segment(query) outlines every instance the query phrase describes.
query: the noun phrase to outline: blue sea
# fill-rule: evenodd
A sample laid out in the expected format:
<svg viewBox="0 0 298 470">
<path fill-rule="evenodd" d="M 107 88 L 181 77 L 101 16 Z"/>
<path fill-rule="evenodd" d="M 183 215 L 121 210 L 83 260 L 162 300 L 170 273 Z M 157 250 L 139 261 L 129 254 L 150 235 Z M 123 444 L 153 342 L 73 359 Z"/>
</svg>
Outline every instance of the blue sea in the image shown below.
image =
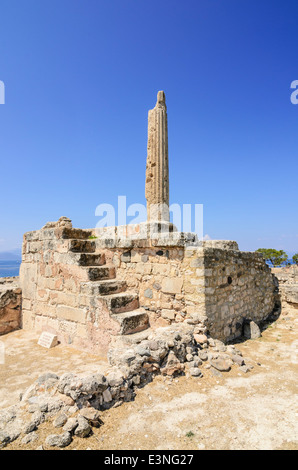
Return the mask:
<svg viewBox="0 0 298 470">
<path fill-rule="evenodd" d="M 1 261 L 0 259 L 0 278 L 3 277 L 10 277 L 19 276 L 19 271 L 21 262 L 20 260 L 6 261 Z"/>
</svg>

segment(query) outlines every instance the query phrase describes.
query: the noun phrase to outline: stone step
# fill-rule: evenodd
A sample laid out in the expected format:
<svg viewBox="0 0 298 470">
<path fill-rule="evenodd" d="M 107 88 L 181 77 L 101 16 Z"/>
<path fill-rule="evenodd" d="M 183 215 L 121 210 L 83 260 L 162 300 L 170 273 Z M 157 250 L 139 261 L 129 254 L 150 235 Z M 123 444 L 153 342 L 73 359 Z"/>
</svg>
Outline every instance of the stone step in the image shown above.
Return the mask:
<svg viewBox="0 0 298 470">
<path fill-rule="evenodd" d="M 89 240 L 71 239 L 69 241 L 69 251 L 77 253 L 94 253 L 96 249 L 96 245 L 94 241 Z"/>
<path fill-rule="evenodd" d="M 65 239 L 75 239 L 88 240 L 89 237 L 92 236 L 92 230 L 86 230 L 75 228 L 68 227 L 64 227 L 57 230 L 59 230 L 59 237 Z"/>
<path fill-rule="evenodd" d="M 79 255 L 75 255 L 79 257 L 78 258 L 77 263 L 81 266 L 100 266 L 105 265 L 106 261 L 105 256 L 104 254 L 84 253 L 80 253 Z"/>
<path fill-rule="evenodd" d="M 149 317 L 145 310 L 140 308 L 130 312 L 115 314 L 111 315 L 120 325 L 121 329 L 120 330 L 120 335 L 128 335 L 140 332 L 149 328 Z"/>
<path fill-rule="evenodd" d="M 96 281 L 108 279 L 112 279 L 116 277 L 116 269 L 114 265 L 105 265 L 103 266 L 93 266 L 83 267 L 83 269 L 86 269 L 88 277 L 90 281 Z"/>
<path fill-rule="evenodd" d="M 127 293 L 120 293 L 109 295 L 103 296 L 103 300 L 106 304 L 112 314 L 118 314 L 135 310 L 139 308 L 139 298 L 137 294 L 131 293 Z"/>
<path fill-rule="evenodd" d="M 125 347 L 137 344 L 145 340 L 147 340 L 152 331 L 150 327 L 148 327 L 148 328 L 142 331 L 135 333 L 127 335 L 114 337 L 113 342 L 113 347 L 120 348 L 125 348 Z"/>
<path fill-rule="evenodd" d="M 81 288 L 81 292 L 88 295 L 92 295 L 97 297 L 100 296 L 104 296 L 118 293 L 125 292 L 127 288 L 126 282 L 121 280 L 111 279 L 113 280 L 94 281 L 92 282 L 90 281 L 86 283 L 82 283 Z"/>
</svg>

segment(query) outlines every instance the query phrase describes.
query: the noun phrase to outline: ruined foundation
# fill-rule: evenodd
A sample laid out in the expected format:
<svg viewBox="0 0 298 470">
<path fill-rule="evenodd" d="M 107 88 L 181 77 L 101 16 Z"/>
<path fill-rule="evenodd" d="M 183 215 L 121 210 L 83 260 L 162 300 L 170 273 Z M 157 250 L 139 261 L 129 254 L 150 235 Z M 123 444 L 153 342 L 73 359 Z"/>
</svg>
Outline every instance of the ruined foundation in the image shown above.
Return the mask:
<svg viewBox="0 0 298 470">
<path fill-rule="evenodd" d="M 147 202 L 147 221 L 141 224 L 86 230 L 74 229 L 69 219 L 62 217 L 58 222 L 46 224 L 41 230 L 25 234 L 20 278 L 23 298 L 23 328 L 52 333 L 58 336 L 59 342 L 96 353 L 105 354 L 117 338 L 175 324 L 198 325 L 215 338 L 225 341 L 231 341 L 242 334 L 243 324 L 248 321 L 260 322 L 269 316 L 275 307 L 276 299 L 274 279 L 261 254 L 240 252 L 235 241 L 217 241 L 199 242 L 195 234 L 178 232 L 170 221 L 169 212 L 169 172 L 167 111 L 165 93 L 159 90 L 155 107 L 148 112 L 148 137 L 145 194 Z"/>
<path fill-rule="evenodd" d="M 112 341 L 120 336 L 137 334 L 150 328 L 166 327 L 172 324 L 204 325 L 212 337 L 224 341 L 231 341 L 242 334 L 244 322 L 249 320 L 259 323 L 268 317 L 274 309 L 276 300 L 274 277 L 260 254 L 239 251 L 236 242 L 221 241 L 199 242 L 188 234 L 176 234 L 153 239 L 136 239 L 108 238 L 103 233 L 95 239 L 94 231 L 74 229 L 69 221 L 63 219 L 50 227 L 46 226 L 42 230 L 25 234 L 20 278 L 23 300 L 23 328 L 54 333 L 62 344 L 71 344 L 79 349 L 101 354 L 106 354 Z"/>
<path fill-rule="evenodd" d="M 46 332 L 53 344 L 70 345 L 74 348 L 94 354 L 105 369 L 95 374 L 78 376 L 72 371 L 59 377 L 51 372 L 43 374 L 22 396 L 19 407 L 13 407 L 9 413 L 0 413 L 0 448 L 24 434 L 25 443 L 30 442 L 32 432 L 45 420 L 57 416 L 53 427 L 63 426 L 63 434 L 48 436 L 45 444 L 50 447 L 65 447 L 70 444 L 73 435 L 87 438 L 93 426 L 101 426 L 100 411 L 133 399 L 136 388 L 145 385 L 157 374 L 171 377 L 182 373 L 198 378 L 203 375 L 199 367 L 205 362 L 217 373 L 228 372 L 235 363 L 245 373 L 252 369 L 234 345 L 223 345 L 240 337 L 259 337 L 261 333 L 258 326 L 279 308 L 278 283 L 260 253 L 240 252 L 235 241 L 199 241 L 195 234 L 178 232 L 169 219 L 169 179 L 167 113 L 164 92 L 159 91 L 155 108 L 148 112 L 148 150 L 146 174 L 147 221 L 141 224 L 85 230 L 72 227 L 71 220 L 63 216 L 56 222 L 47 223 L 41 230 L 26 233 L 24 237 L 19 284 L 4 282 L 2 291 L 0 281 L 0 335 L 21 327 L 37 333 Z M 289 290 L 283 289 L 283 299 L 289 295 Z M 63 424 L 58 422 L 65 413 Z"/>
</svg>

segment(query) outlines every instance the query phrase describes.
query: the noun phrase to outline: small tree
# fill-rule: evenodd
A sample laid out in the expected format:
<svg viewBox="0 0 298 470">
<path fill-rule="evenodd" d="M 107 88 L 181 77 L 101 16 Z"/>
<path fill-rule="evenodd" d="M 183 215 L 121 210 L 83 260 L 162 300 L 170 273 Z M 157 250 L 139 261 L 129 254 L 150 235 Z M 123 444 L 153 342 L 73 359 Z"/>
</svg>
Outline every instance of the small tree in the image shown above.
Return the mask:
<svg viewBox="0 0 298 470">
<path fill-rule="evenodd" d="M 288 256 L 283 250 L 267 249 L 262 248 L 255 251 L 262 254 L 266 262 L 270 262 L 274 267 L 282 265 L 286 263 L 288 259 Z"/>
<path fill-rule="evenodd" d="M 297 253 L 293 255 L 292 259 L 294 264 L 298 265 L 298 253 Z"/>
</svg>

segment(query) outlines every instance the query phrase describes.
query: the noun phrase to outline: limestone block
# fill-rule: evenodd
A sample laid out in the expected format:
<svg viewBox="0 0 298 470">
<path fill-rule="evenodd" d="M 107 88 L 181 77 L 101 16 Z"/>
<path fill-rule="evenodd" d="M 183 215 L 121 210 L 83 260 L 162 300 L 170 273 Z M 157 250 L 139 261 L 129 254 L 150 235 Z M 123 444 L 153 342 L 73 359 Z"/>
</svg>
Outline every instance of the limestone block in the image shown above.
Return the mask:
<svg viewBox="0 0 298 470">
<path fill-rule="evenodd" d="M 22 312 L 22 328 L 25 330 L 33 330 L 35 325 L 35 316 L 32 312 L 30 308 L 30 310 L 25 310 L 23 307 Z"/>
<path fill-rule="evenodd" d="M 162 281 L 162 289 L 161 289 L 163 293 L 174 294 L 181 294 L 183 283 L 183 279 L 181 278 L 176 278 L 165 277 Z"/>
<path fill-rule="evenodd" d="M 174 310 L 164 309 L 161 312 L 162 319 L 163 318 L 173 321 L 175 320 L 176 314 L 177 312 Z"/>
<path fill-rule="evenodd" d="M 80 323 L 85 323 L 86 321 L 86 313 L 84 309 L 75 308 L 61 305 L 60 304 L 57 308 L 57 317 L 61 319 L 67 320 Z"/>
<path fill-rule="evenodd" d="M 32 263 L 22 263 L 20 267 L 20 284 L 22 291 L 23 297 L 27 299 L 34 300 L 36 297 L 37 275 L 37 264 Z"/>
</svg>

